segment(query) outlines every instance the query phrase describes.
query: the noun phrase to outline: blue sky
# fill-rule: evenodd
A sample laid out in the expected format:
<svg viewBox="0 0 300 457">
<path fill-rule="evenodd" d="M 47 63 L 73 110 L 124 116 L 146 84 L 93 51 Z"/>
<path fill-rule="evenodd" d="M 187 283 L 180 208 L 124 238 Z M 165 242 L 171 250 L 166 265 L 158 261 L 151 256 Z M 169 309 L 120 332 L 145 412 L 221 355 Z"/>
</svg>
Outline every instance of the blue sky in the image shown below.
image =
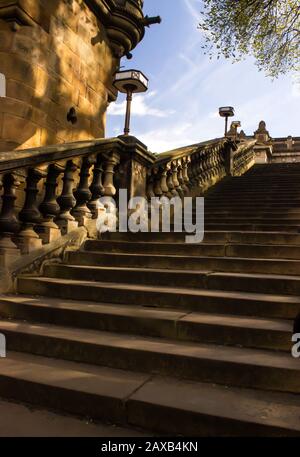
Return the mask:
<svg viewBox="0 0 300 457">
<path fill-rule="evenodd" d="M 145 143 L 152 152 L 161 152 L 182 146 L 222 136 L 223 132 L 223 121 L 218 115 L 218 107 L 226 105 L 234 106 L 236 110 L 236 119 L 242 121 L 242 127 L 248 135 L 253 133 L 261 119 L 265 120 L 271 136 L 300 136 L 300 76 L 290 74 L 273 81 L 257 70 L 252 57 L 235 64 L 225 60 L 211 60 L 202 53 L 201 46 L 202 36 L 198 28 L 202 0 L 145 0 L 144 6 L 145 15 L 161 15 L 163 22 L 146 30 L 146 37 L 134 51 L 132 60 L 122 59 L 124 68 L 134 68 L 142 70 L 150 79 L 150 87 L 148 93 L 134 96 L 131 129 L 131 133 Z M 106 136 L 115 136 L 123 132 L 125 107 L 124 96 L 120 95 L 116 103 L 110 104 Z"/>
</svg>

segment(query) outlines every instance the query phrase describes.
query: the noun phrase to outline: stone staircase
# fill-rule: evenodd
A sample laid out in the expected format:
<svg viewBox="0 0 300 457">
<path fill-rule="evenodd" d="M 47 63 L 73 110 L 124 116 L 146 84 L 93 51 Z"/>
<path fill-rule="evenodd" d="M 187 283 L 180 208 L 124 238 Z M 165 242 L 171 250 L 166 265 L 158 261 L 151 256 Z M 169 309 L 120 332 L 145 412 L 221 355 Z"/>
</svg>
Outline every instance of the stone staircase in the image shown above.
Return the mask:
<svg viewBox="0 0 300 457">
<path fill-rule="evenodd" d="M 225 179 L 208 193 L 206 199 L 206 231 L 204 243 L 199 245 L 184 244 L 184 234 L 112 234 L 101 240 L 88 240 L 80 251 L 68 252 L 65 263 L 49 264 L 44 267 L 43 276 L 20 276 L 17 280 L 17 295 L 3 296 L 0 301 L 0 332 L 7 336 L 9 356 L 0 363 L 0 396 L 74 414 L 165 434 L 208 436 L 221 435 L 300 436 L 300 362 L 291 356 L 293 320 L 300 311 L 300 165 L 274 165 L 254 166 L 242 177 Z"/>
</svg>

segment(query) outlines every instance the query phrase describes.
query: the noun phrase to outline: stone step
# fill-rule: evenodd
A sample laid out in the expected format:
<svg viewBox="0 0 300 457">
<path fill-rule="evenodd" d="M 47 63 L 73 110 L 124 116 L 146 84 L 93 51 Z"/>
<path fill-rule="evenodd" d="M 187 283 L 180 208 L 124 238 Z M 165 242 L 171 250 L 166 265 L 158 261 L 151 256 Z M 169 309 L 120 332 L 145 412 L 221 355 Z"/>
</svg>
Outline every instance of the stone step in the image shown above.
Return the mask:
<svg viewBox="0 0 300 457">
<path fill-rule="evenodd" d="M 262 178 L 256 181 L 250 180 L 247 181 L 245 180 L 238 183 L 229 181 L 226 183 L 222 183 L 222 191 L 228 191 L 232 190 L 232 191 L 237 189 L 237 187 L 243 191 L 248 190 L 255 192 L 255 190 L 259 191 L 272 192 L 276 192 L 281 190 L 288 191 L 292 191 L 299 192 L 299 182 L 300 176 L 295 179 L 290 181 L 282 181 L 277 183 L 273 180 L 267 180 L 263 181 Z M 249 184 L 252 185 L 249 190 Z"/>
<path fill-rule="evenodd" d="M 300 260 L 300 247 L 298 246 L 274 245 L 273 246 L 267 245 L 250 245 L 237 244 L 235 245 L 228 245 L 226 248 L 226 255 L 229 257 L 237 257 L 258 258 L 281 259 L 289 259 Z"/>
<path fill-rule="evenodd" d="M 55 325 L 131 334 L 205 343 L 211 343 L 262 349 L 272 349 L 284 351 L 291 351 L 291 343 L 292 321 L 286 320 L 254 318 L 249 317 L 193 312 L 188 313 L 177 310 L 155 309 L 138 306 L 104 304 L 91 302 L 82 302 L 23 296 L 8 296 L 0 300 L 0 314 L 2 318 L 28 321 Z"/>
<path fill-rule="evenodd" d="M 300 276 L 273 275 L 267 274 L 251 274 L 233 273 L 199 272 L 191 270 L 174 270 L 120 267 L 99 267 L 68 265 L 47 265 L 44 270 L 44 276 L 51 278 L 58 278 L 65 279 L 113 283 L 116 281 L 116 275 L 121 283 L 165 286 L 171 287 L 175 284 L 182 284 L 185 288 L 232 291 L 251 292 L 263 293 L 267 294 L 290 295 L 300 296 Z"/>
<path fill-rule="evenodd" d="M 255 202 L 258 205 L 263 206 L 267 206 L 286 205 L 288 208 L 290 205 L 294 206 L 298 204 L 300 200 L 300 198 L 291 197 L 287 198 L 280 198 L 277 194 L 264 197 L 262 192 L 255 195 L 248 196 L 244 199 L 249 201 L 249 206 Z M 221 188 L 218 192 L 206 194 L 202 196 L 205 200 L 206 203 L 211 204 L 220 202 L 221 203 L 234 206 L 235 205 L 241 205 L 240 197 L 243 197 L 243 194 L 240 195 L 238 189 L 235 195 L 227 196 L 225 191 L 221 191 Z"/>
<path fill-rule="evenodd" d="M 277 245 L 300 245 L 300 234 L 287 233 L 281 232 L 242 232 L 212 231 L 205 231 L 204 243 L 232 243 L 252 244 Z M 130 243 L 134 242 L 136 243 L 180 243 L 185 242 L 186 233 L 165 233 L 161 232 L 157 233 L 132 233 L 107 233 L 102 235 L 102 241 L 108 241 Z M 137 248 L 142 247 L 138 244 Z"/>
<path fill-rule="evenodd" d="M 251 207 L 246 207 L 242 206 L 236 207 L 226 207 L 228 208 L 222 206 L 218 207 L 211 207 L 207 204 L 205 204 L 205 212 L 211 214 L 218 214 L 231 213 L 246 217 L 256 215 L 261 216 L 263 215 L 273 217 L 278 217 L 283 216 L 283 217 L 292 215 L 296 217 L 300 214 L 300 208 L 298 207 L 291 208 L 277 207 L 270 208 L 258 207 L 255 206 Z M 195 214 L 195 211 L 192 212 Z"/>
<path fill-rule="evenodd" d="M 265 393 L 255 390 L 238 389 L 230 387 L 216 386 L 191 382 L 185 382 L 168 379 L 160 380 L 159 384 L 155 379 L 150 381 L 140 390 L 136 392 L 130 401 L 132 405 L 136 400 L 142 403 L 133 405 L 139 410 L 139 417 L 144 419 L 145 424 L 149 423 L 147 417 L 151 421 L 153 429 L 163 432 L 167 431 L 175 435 L 179 430 L 185 436 L 203 436 L 207 437 L 226 436 L 270 436 L 270 430 L 261 431 L 257 425 L 253 426 L 250 421 L 260 422 L 268 420 L 270 416 L 275 417 L 285 429 L 276 433 L 277 436 L 289 436 L 290 431 L 286 432 L 288 422 L 296 432 L 296 436 L 299 436 L 299 402 L 293 403 L 293 399 L 297 399 L 295 395 L 285 395 L 274 393 Z M 236 419 L 240 418 L 244 413 L 248 419 L 249 427 L 242 427 Z M 235 420 L 225 425 L 224 420 L 228 419 L 228 415 Z M 163 414 L 161 408 L 162 404 L 166 406 Z M 208 417 L 208 424 L 202 419 Z M 186 411 L 186 415 L 181 415 L 182 410 Z M 165 423 L 167 423 L 168 430 L 165 430 Z"/>
<path fill-rule="evenodd" d="M 233 193 L 237 191 L 237 189 L 242 193 L 240 194 L 249 193 L 255 194 L 259 193 L 264 192 L 264 194 L 269 195 L 273 194 L 274 192 L 279 193 L 284 195 L 294 193 L 299 196 L 299 181 L 295 180 L 291 183 L 283 182 L 276 184 L 265 182 L 265 183 L 257 181 L 257 182 L 250 181 L 238 182 L 234 182 L 220 183 L 220 186 L 207 192 L 210 194 L 216 193 L 222 189 L 222 192 L 229 193 Z"/>
<path fill-rule="evenodd" d="M 299 193 L 299 181 L 300 177 L 296 177 L 290 181 L 283 181 L 276 183 L 276 181 L 262 178 L 258 180 L 247 180 L 236 182 L 235 181 L 231 182 L 230 181 L 221 183 L 214 188 L 208 190 L 207 194 L 211 194 L 218 193 L 221 189 L 223 193 L 224 192 L 235 192 L 238 188 L 241 193 L 248 192 L 252 192 L 265 193 L 267 194 L 284 192 L 292 192 Z"/>
<path fill-rule="evenodd" d="M 176 309 L 208 313 L 213 313 L 274 318 L 293 319 L 298 315 L 300 308 L 300 297 L 240 292 L 235 292 L 215 290 L 204 290 L 158 286 L 154 288 L 148 285 L 113 283 L 104 283 L 100 282 L 40 277 L 18 277 L 17 286 L 18 293 L 37 296 L 43 296 L 74 300 L 93 301 L 99 303 L 106 303 Z"/>
<path fill-rule="evenodd" d="M 182 270 L 187 269 L 195 271 L 208 271 L 229 272 L 260 273 L 286 275 L 300 275 L 300 260 L 270 259 L 260 258 L 221 257 L 188 256 L 181 255 L 161 254 L 132 254 L 101 252 L 67 252 L 66 263 L 72 265 L 95 266 L 118 267 L 153 268 L 163 269 Z"/>
<path fill-rule="evenodd" d="M 246 219 L 251 219 L 255 218 L 262 219 L 260 218 L 273 219 L 279 219 L 294 218 L 298 219 L 300 217 L 300 213 L 299 209 L 288 209 L 284 210 L 280 209 L 274 209 L 273 211 L 269 211 L 257 209 L 254 208 L 251 210 L 243 208 L 239 209 L 226 209 L 220 208 L 217 209 L 205 207 L 205 217 L 213 217 L 224 218 L 230 217 Z M 193 213 L 194 216 L 196 213 Z"/>
<path fill-rule="evenodd" d="M 76 362 L 127 370 L 213 383 L 238 387 L 248 387 L 266 390 L 294 393 L 300 393 L 300 365 L 298 360 L 285 353 L 272 351 L 201 344 L 195 343 L 119 334 L 90 330 L 85 330 L 47 325 L 7 321 L 1 320 L 0 325 L 0 332 L 6 336 L 8 351 L 22 352 Z"/>
<path fill-rule="evenodd" d="M 213 244 L 207 243 L 194 244 L 178 243 L 163 243 L 141 242 L 137 243 L 133 242 L 103 241 L 89 240 L 84 245 L 84 252 L 96 252 L 117 253 L 124 254 L 128 253 L 151 254 L 163 254 L 178 255 L 193 256 L 232 257 L 261 258 L 288 259 L 300 260 L 300 246 L 294 245 L 276 245 L 248 244 L 236 243 L 232 244 L 218 243 Z"/>
<path fill-rule="evenodd" d="M 43 405 L 51 409 L 116 424 L 140 428 L 158 433 L 191 436 L 299 436 L 299 419 L 300 409 L 299 398 L 294 395 L 244 389 L 227 388 L 208 384 L 164 378 L 94 366 L 11 352 L 9 359 L 2 359 L 0 367 L 0 396 L 39 406 Z"/>
<path fill-rule="evenodd" d="M 281 225 L 283 226 L 288 225 L 292 225 L 300 227 L 300 218 L 297 218 L 293 215 L 288 215 L 282 218 L 276 217 L 271 217 L 264 215 L 254 217 L 248 216 L 233 215 L 229 216 L 219 216 L 219 217 L 212 215 L 207 211 L 205 214 L 205 226 L 211 224 L 217 223 L 226 224 L 251 224 L 258 225 L 256 224 L 271 225 Z"/>
<path fill-rule="evenodd" d="M 118 253 L 163 254 L 174 254 L 190 256 L 191 255 L 195 256 L 199 255 L 208 256 L 224 256 L 225 254 L 226 245 L 222 243 L 216 244 L 205 244 L 203 243 L 194 245 L 183 243 L 151 243 L 143 242 L 145 243 L 102 241 L 96 241 L 90 240 L 85 243 L 84 248 L 85 252 L 108 252 L 106 253 L 114 252 Z"/>
<path fill-rule="evenodd" d="M 243 203 L 238 200 L 234 200 L 236 201 L 226 199 L 222 201 L 217 199 L 213 201 L 205 197 L 205 209 L 212 209 L 216 208 L 223 209 L 243 209 L 247 208 L 255 210 L 255 209 L 268 210 L 270 211 L 274 209 L 280 209 L 284 210 L 288 209 L 292 209 L 299 210 L 300 204 L 292 201 L 292 200 L 288 203 L 282 203 L 278 202 L 272 203 L 273 202 L 268 203 L 263 201 L 257 202 L 252 201 L 247 202 L 247 206 Z"/>
<path fill-rule="evenodd" d="M 295 224 L 291 225 L 286 223 L 281 225 L 268 223 L 269 224 L 263 223 L 258 223 L 254 224 L 248 223 L 232 223 L 230 222 L 224 223 L 224 221 L 215 222 L 211 222 L 205 221 L 205 230 L 212 231 L 252 231 L 257 232 L 255 231 L 278 232 L 284 232 L 299 233 L 299 225 Z"/>
<path fill-rule="evenodd" d="M 115 424 L 125 424 L 127 420 L 127 414 L 124 406 L 128 398 L 149 379 L 149 375 L 128 372 L 100 367 L 25 354 L 10 351 L 7 359 L 1 359 L 0 370 L 0 397 L 8 398 L 51 409 L 100 420 L 108 421 Z"/>
<path fill-rule="evenodd" d="M 226 200 L 229 201 L 237 199 L 237 195 L 239 201 L 243 200 L 247 201 L 262 201 L 266 203 L 271 201 L 274 202 L 286 202 L 288 206 L 289 201 L 295 201 L 295 202 L 300 200 L 300 193 L 290 192 L 289 193 L 285 192 L 279 191 L 272 193 L 266 193 L 262 191 L 259 194 L 259 191 L 248 192 L 244 191 L 243 193 L 239 188 L 234 191 L 230 192 L 224 190 L 222 193 L 208 195 L 206 198 L 209 201 L 217 200 L 222 201 Z"/>
</svg>

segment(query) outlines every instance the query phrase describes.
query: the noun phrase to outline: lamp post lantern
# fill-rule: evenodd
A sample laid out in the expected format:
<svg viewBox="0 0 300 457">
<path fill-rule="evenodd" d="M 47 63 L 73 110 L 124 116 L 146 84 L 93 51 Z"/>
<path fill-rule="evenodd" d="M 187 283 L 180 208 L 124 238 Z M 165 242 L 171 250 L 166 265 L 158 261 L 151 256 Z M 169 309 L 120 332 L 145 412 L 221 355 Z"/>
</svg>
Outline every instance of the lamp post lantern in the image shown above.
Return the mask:
<svg viewBox="0 0 300 457">
<path fill-rule="evenodd" d="M 114 85 L 118 90 L 119 92 L 127 94 L 126 102 L 127 102 L 126 108 L 126 112 L 124 134 L 126 136 L 128 136 L 130 132 L 130 123 L 131 111 L 132 97 L 133 93 L 139 93 L 146 92 L 148 89 L 149 80 L 141 71 L 135 70 L 126 70 L 115 73 Z"/>
<path fill-rule="evenodd" d="M 233 117 L 235 114 L 234 108 L 229 106 L 225 107 L 220 107 L 219 110 L 219 114 L 221 117 L 225 117 L 225 137 L 227 136 L 228 126 L 228 119 L 229 117 Z"/>
</svg>

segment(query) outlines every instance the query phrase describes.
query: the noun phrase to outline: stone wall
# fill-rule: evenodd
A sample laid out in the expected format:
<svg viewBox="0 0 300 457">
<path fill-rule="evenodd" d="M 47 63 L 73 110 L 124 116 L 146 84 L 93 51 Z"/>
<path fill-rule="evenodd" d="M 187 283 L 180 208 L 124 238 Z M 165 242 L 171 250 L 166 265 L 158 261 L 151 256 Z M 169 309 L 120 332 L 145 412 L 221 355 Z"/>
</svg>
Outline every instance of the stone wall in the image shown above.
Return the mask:
<svg viewBox="0 0 300 457">
<path fill-rule="evenodd" d="M 119 58 L 112 53 L 105 27 L 83 0 L 28 0 L 12 1 L 0 0 L 0 71 L 6 78 L 6 96 L 0 98 L 0 151 L 5 151 L 100 137 L 105 135 L 105 114 L 108 102 L 114 98 L 115 93 L 112 87 L 112 77 L 119 63 Z M 77 122 L 73 124 L 66 119 L 70 108 L 75 108 L 77 115 Z M 16 10 L 12 11 L 11 3 Z"/>
<path fill-rule="evenodd" d="M 272 162 L 283 163 L 289 163 L 300 162 L 300 137 L 294 137 L 290 136 L 285 138 L 274 138 L 272 141 L 273 147 L 273 151 Z"/>
</svg>

